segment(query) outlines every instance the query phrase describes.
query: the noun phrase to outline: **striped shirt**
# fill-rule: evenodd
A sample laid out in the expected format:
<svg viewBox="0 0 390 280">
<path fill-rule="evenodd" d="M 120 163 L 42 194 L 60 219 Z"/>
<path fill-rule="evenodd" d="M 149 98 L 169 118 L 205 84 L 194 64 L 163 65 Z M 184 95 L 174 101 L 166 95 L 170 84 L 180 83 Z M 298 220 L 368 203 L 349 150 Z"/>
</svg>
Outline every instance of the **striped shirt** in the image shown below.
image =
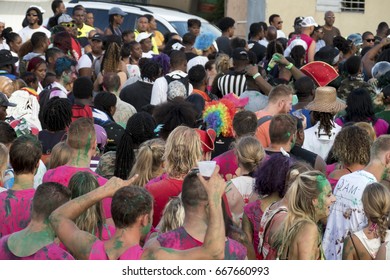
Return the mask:
<svg viewBox="0 0 390 280">
<path fill-rule="evenodd" d="M 218 78 L 217 87 L 218 85 L 218 89 L 221 93 L 223 97 L 224 96 L 230 93 L 234 93 L 238 96 L 240 96 L 242 92 L 246 91 L 246 78 L 245 73 L 241 73 L 231 72 Z"/>
</svg>

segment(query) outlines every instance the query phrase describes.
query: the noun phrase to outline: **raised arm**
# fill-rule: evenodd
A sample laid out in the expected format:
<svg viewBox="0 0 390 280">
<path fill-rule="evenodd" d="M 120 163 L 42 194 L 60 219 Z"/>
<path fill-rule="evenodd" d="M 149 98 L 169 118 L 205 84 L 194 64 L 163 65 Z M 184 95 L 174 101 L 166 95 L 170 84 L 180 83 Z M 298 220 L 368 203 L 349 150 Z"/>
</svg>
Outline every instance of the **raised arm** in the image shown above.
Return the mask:
<svg viewBox="0 0 390 280">
<path fill-rule="evenodd" d="M 70 251 L 75 258 L 80 259 L 88 259 L 93 243 L 98 239 L 93 235 L 79 229 L 73 221 L 90 207 L 103 199 L 107 197 L 112 197 L 115 192 L 122 187 L 131 185 L 138 175 L 137 175 L 126 181 L 115 177 L 111 178 L 104 186 L 98 188 L 63 205 L 54 211 L 49 218 L 50 222 L 58 237 Z"/>
<path fill-rule="evenodd" d="M 205 259 L 223 259 L 224 255 L 225 241 L 225 229 L 221 204 L 222 196 L 226 187 L 226 183 L 218 173 L 220 168 L 217 166 L 209 180 L 205 180 L 199 173 L 198 175 L 200 180 L 206 189 L 208 197 L 210 221 L 208 226 L 203 245 L 192 249 L 181 251 L 167 248 L 159 247 L 155 241 L 153 245 L 145 249 L 141 259 L 180 259 L 184 260 Z"/>
<path fill-rule="evenodd" d="M 302 77 L 306 76 L 304 73 L 293 64 L 286 59 L 282 54 L 277 54 L 279 55 L 274 58 L 275 60 L 275 61 L 282 65 L 284 65 L 286 69 L 290 70 L 291 73 L 295 80 L 297 80 Z"/>
<path fill-rule="evenodd" d="M 246 67 L 247 76 L 248 75 L 249 75 L 253 77 L 256 83 L 256 84 L 260 89 L 264 95 L 268 95 L 271 90 L 272 90 L 272 86 L 262 77 L 258 71 L 258 66 L 256 65 L 250 65 Z"/>
<path fill-rule="evenodd" d="M 367 76 L 370 78 L 372 77 L 371 72 L 372 69 L 376 62 L 376 60 L 375 59 L 381 49 L 385 46 L 389 45 L 390 43 L 390 38 L 383 38 L 380 43 L 374 46 L 363 56 L 362 61 L 363 67 Z"/>
</svg>

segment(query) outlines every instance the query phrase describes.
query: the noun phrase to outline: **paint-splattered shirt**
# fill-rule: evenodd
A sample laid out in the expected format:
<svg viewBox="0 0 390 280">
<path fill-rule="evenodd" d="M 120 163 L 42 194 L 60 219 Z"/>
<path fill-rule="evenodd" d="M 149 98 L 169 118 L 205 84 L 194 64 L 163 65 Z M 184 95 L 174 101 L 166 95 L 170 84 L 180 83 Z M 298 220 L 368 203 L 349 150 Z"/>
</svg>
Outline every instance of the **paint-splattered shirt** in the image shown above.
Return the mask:
<svg viewBox="0 0 390 280">
<path fill-rule="evenodd" d="M 364 228 L 368 222 L 364 212 L 362 200 L 361 200 L 363 191 L 368 184 L 376 182 L 376 178 L 370 173 L 364 170 L 360 170 L 343 176 L 339 180 L 334 190 L 336 201 L 331 208 L 330 215 L 329 215 L 322 245 L 326 259 L 336 259 L 341 260 L 345 236 L 346 238 L 349 232 L 353 233 Z"/>
<path fill-rule="evenodd" d="M 235 154 L 235 150 L 231 149 L 233 150 L 229 150 L 218 156 L 213 159 L 220 168 L 219 174 L 223 176 L 225 180 L 227 180 L 226 175 L 231 174 L 233 177 L 236 173 L 237 168 L 238 170 L 238 162 L 237 157 Z"/>
<path fill-rule="evenodd" d="M 180 250 L 185 250 L 201 246 L 203 245 L 203 242 L 197 240 L 188 234 L 184 228 L 185 227 L 180 227 L 175 230 L 168 232 L 162 234 L 157 237 L 157 239 L 162 247 Z M 247 253 L 246 247 L 241 244 L 233 239 L 227 238 L 227 240 L 225 243 L 225 260 L 242 260 L 246 259 Z"/>
<path fill-rule="evenodd" d="M 263 215 L 263 211 L 261 209 L 261 202 L 262 201 L 258 200 L 247 204 L 244 208 L 244 213 L 248 218 L 248 219 L 252 225 L 253 232 L 252 241 L 256 256 L 257 259 L 262 259 L 258 251 L 259 238 L 260 222 Z"/>
<path fill-rule="evenodd" d="M 104 246 L 104 242 L 100 240 L 96 240 L 94 244 L 92 246 L 91 252 L 89 258 L 89 260 L 109 260 L 109 259 L 105 250 Z M 127 249 L 119 258 L 119 260 L 140 260 L 143 252 L 143 249 L 138 244 Z"/>
<path fill-rule="evenodd" d="M 108 180 L 102 177 L 95 173 L 89 168 L 83 168 L 65 165 L 64 166 L 60 166 L 54 169 L 48 170 L 43 177 L 43 182 L 54 182 L 59 183 L 67 187 L 71 178 L 75 173 L 80 172 L 88 172 L 94 174 L 100 186 L 103 186 Z M 111 204 L 112 198 L 105 198 L 102 202 L 103 207 L 103 211 L 105 215 L 105 218 L 111 218 Z"/>
<path fill-rule="evenodd" d="M 0 237 L 19 231 L 23 229 L 27 226 L 30 221 L 31 205 L 32 199 L 36 190 L 34 189 L 19 190 L 15 191 L 11 189 L 0 193 Z"/>
<path fill-rule="evenodd" d="M 74 260 L 73 256 L 64 250 L 60 248 L 56 243 L 52 243 L 43 247 L 35 253 L 29 256 L 23 257 L 19 257 L 14 255 L 9 249 L 7 244 L 9 239 L 10 235 L 7 235 L 0 239 L 0 260 Z"/>
</svg>

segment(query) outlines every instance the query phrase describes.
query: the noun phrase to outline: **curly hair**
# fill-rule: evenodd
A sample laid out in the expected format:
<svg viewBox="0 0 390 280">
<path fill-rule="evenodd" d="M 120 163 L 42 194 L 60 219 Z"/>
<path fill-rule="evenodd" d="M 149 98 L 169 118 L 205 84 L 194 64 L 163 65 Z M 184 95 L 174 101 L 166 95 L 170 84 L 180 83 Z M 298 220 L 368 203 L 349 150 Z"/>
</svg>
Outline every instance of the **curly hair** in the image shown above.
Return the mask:
<svg viewBox="0 0 390 280">
<path fill-rule="evenodd" d="M 186 174 L 193 168 L 197 166 L 197 162 L 202 158 L 201 142 L 197 132 L 193 129 L 185 126 L 178 126 L 170 133 L 167 139 L 166 143 L 166 147 L 163 158 L 164 158 L 166 164 L 165 168 L 169 176 L 176 178 L 182 176 Z"/>
<path fill-rule="evenodd" d="M 156 106 L 153 112 L 153 117 L 155 118 L 157 125 L 163 125 L 159 133 L 159 137 L 166 140 L 171 132 L 180 125 L 185 125 L 192 128 L 195 128 L 198 114 L 192 104 L 188 102 L 175 99 L 174 101 L 170 102 L 166 102 Z"/>
<path fill-rule="evenodd" d="M 255 179 L 254 191 L 258 194 L 262 196 L 267 195 L 274 193 L 278 193 L 280 198 L 284 196 L 286 192 L 286 176 L 289 171 L 291 163 L 291 159 L 280 154 L 273 155 L 260 166 L 255 172 Z"/>
<path fill-rule="evenodd" d="M 385 187 L 379 183 L 373 183 L 368 185 L 367 185 L 363 192 L 362 197 L 362 201 L 365 215 L 367 216 L 368 220 L 374 224 L 378 224 L 377 235 L 379 236 L 381 243 L 385 243 L 386 234 L 388 226 L 388 218 L 390 210 L 390 191 Z"/>
<path fill-rule="evenodd" d="M 334 144 L 332 148 L 333 154 L 339 161 L 346 165 L 350 165 L 356 163 L 363 165 L 367 165 L 370 159 L 370 149 L 372 141 L 367 132 L 363 129 L 357 126 L 354 125 L 343 128 L 337 135 L 335 139 Z M 351 145 L 351 140 L 353 140 L 353 145 Z"/>
</svg>

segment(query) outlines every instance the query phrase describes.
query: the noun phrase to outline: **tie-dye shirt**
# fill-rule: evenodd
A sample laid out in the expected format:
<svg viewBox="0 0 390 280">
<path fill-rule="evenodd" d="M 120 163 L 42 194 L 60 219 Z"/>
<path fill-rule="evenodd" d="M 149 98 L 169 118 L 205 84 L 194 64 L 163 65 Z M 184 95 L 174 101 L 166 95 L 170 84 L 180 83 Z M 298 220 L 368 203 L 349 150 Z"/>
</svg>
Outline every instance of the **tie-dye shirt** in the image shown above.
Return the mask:
<svg viewBox="0 0 390 280">
<path fill-rule="evenodd" d="M 27 226 L 30 221 L 32 199 L 35 193 L 35 189 L 18 190 L 13 190 L 11 189 L 0 193 L 0 237 L 19 231 L 23 229 Z"/>
</svg>

